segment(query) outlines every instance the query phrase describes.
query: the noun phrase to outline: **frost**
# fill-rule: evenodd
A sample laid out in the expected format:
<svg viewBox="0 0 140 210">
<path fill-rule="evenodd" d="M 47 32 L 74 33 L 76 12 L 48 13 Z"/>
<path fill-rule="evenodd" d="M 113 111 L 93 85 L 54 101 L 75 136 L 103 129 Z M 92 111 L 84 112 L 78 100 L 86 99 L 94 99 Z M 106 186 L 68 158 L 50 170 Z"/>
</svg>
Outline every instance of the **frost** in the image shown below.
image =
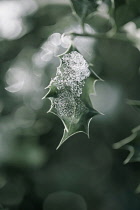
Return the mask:
<svg viewBox="0 0 140 210">
<path fill-rule="evenodd" d="M 59 94 L 57 98 L 54 99 L 54 105 L 58 113 L 58 115 L 60 115 L 62 117 L 72 117 L 74 115 L 75 111 L 75 101 L 73 96 L 71 92 L 66 90 L 64 91 L 63 91 Z"/>
<path fill-rule="evenodd" d="M 64 73 L 69 73 L 69 76 L 73 83 L 73 81 L 78 81 L 78 82 L 82 81 L 88 77 L 89 77 L 90 73 L 89 68 L 88 70 L 88 65 L 86 61 L 81 54 L 75 51 L 72 52 L 68 54 L 65 54 L 62 58 L 62 65 L 64 69 Z"/>
<path fill-rule="evenodd" d="M 71 92 L 67 90 L 63 90 L 63 91 L 59 93 L 57 98 L 54 98 L 53 102 L 54 104 L 55 109 L 56 107 L 57 113 L 60 117 L 65 117 L 78 119 L 83 113 L 83 112 L 87 112 L 88 111 L 86 107 L 83 102 L 82 102 L 80 98 L 75 98 L 72 93 L 73 92 Z"/>
<path fill-rule="evenodd" d="M 88 65 L 86 61 L 81 54 L 76 51 L 72 51 L 71 53 L 68 53 L 62 56 L 61 61 L 62 61 L 61 66 L 57 68 L 57 70 L 56 77 L 50 82 L 56 87 L 58 91 L 57 98 L 53 98 L 53 105 L 57 111 L 57 114 L 61 117 L 66 117 L 70 118 L 73 117 L 76 119 L 78 119 L 82 113 L 87 111 L 87 109 L 83 102 L 81 101 L 80 97 L 82 93 L 83 87 L 85 83 L 85 79 L 89 77 L 90 76 L 90 72 L 88 68 Z"/>
<path fill-rule="evenodd" d="M 65 54 L 62 58 L 62 65 L 60 70 L 60 66 L 57 70 L 56 76 L 53 80 L 58 90 L 64 89 L 65 87 L 69 87 L 70 90 L 74 96 L 80 97 L 80 96 L 82 93 L 82 89 L 85 83 L 85 81 L 84 80 L 90 76 L 90 72 L 88 68 L 88 65 L 86 61 L 81 54 L 76 51 L 72 51 L 71 53 Z"/>
</svg>

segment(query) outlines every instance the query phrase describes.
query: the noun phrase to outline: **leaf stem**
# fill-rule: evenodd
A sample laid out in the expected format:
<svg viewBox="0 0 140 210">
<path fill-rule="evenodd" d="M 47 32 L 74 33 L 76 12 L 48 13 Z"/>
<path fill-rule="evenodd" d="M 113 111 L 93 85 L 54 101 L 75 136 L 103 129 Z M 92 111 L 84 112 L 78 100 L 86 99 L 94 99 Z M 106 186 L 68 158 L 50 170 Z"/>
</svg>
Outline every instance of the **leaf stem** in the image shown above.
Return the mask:
<svg viewBox="0 0 140 210">
<path fill-rule="evenodd" d="M 107 33 L 103 34 L 99 34 L 97 33 L 93 34 L 83 33 L 84 34 L 76 33 L 71 33 L 70 35 L 74 36 L 74 37 L 78 36 L 82 37 L 86 37 L 98 39 L 107 39 L 111 40 L 109 39 L 122 41 L 126 42 L 131 43 L 133 42 L 129 40 L 129 38 L 128 40 L 126 36 L 118 33 L 114 35 L 111 35 Z"/>
</svg>

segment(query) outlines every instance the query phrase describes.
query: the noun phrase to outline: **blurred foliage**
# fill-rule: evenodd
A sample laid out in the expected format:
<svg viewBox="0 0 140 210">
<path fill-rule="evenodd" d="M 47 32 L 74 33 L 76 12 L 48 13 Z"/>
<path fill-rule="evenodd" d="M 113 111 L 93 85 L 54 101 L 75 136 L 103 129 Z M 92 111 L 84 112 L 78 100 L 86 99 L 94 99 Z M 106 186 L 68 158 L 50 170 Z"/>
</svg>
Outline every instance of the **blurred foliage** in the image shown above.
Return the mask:
<svg viewBox="0 0 140 210">
<path fill-rule="evenodd" d="M 80 1 L 58 0 L 2 0 L 0 4 L 0 60 L 1 64 L 0 71 L 0 143 L 0 210 L 63 210 L 67 209 L 86 210 L 140 210 L 140 204 L 139 185 L 140 181 L 139 144 L 139 131 L 137 130 L 137 137 L 127 144 L 127 137 L 132 135 L 132 131 L 140 125 L 140 112 L 139 108 L 140 92 L 140 0 L 108 0 L 96 1 L 84 0 Z M 103 80 L 96 84 L 96 95 L 90 94 L 91 105 L 105 115 L 96 115 L 92 120 L 89 128 L 90 140 L 85 134 L 79 133 L 73 136 L 57 150 L 56 149 L 63 134 L 63 125 L 59 118 L 51 113 L 46 114 L 50 107 L 50 100 L 41 100 L 46 93 L 45 88 L 56 75 L 56 70 L 60 62 L 57 55 L 65 52 L 69 45 L 69 36 L 61 36 L 62 34 L 74 32 L 81 35 L 84 29 L 85 36 L 72 36 L 74 45 L 87 61 L 94 72 Z M 136 152 L 132 158 L 134 162 L 123 163 L 132 153 L 134 148 Z M 125 144 L 117 150 L 113 149 L 112 145 L 120 144 L 125 139 Z M 96 39 L 94 33 L 99 34 Z"/>
<path fill-rule="evenodd" d="M 100 1 L 96 0 L 80 0 L 82 1 L 71 0 L 73 8 L 75 12 L 80 18 L 82 21 L 91 13 L 95 11 L 98 6 L 98 2 Z"/>
</svg>

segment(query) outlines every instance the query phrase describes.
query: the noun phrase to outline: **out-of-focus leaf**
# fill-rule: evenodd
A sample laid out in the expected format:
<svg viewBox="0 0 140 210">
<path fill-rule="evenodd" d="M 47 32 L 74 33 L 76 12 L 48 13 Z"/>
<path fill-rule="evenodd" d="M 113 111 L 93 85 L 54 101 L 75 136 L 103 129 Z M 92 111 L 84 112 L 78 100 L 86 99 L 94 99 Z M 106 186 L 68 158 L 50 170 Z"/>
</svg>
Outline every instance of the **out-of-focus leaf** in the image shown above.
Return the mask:
<svg viewBox="0 0 140 210">
<path fill-rule="evenodd" d="M 127 5 L 129 5 L 136 13 L 140 13 L 140 1 L 138 0 L 128 0 L 126 1 Z"/>
<path fill-rule="evenodd" d="M 123 86 L 127 83 L 131 81 L 139 71 L 140 60 L 139 59 L 140 54 L 138 49 L 129 44 L 122 41 L 116 40 L 101 40 L 95 45 L 96 55 L 94 61 L 94 67 L 95 71 L 99 74 L 98 72 L 101 72 L 100 75 L 103 79 L 108 79 L 110 80 L 119 82 L 119 85 L 121 82 Z"/>
<path fill-rule="evenodd" d="M 115 6 L 116 4 L 115 11 L 115 17 L 116 23 L 118 27 L 118 28 L 122 26 L 130 21 L 132 21 L 139 17 L 140 13 L 140 1 L 138 0 L 127 0 L 124 2 L 125 1 L 120 1 L 120 3 L 116 0 Z"/>
<path fill-rule="evenodd" d="M 111 23 L 109 16 L 106 16 L 99 13 L 96 13 L 91 15 L 86 19 L 86 23 L 88 23 L 92 28 L 98 32 L 106 32 L 110 30 L 112 26 Z"/>
<path fill-rule="evenodd" d="M 39 27 L 44 26 L 54 25 L 62 18 L 67 15 L 71 13 L 71 9 L 69 5 L 65 5 L 61 4 L 62 5 L 56 4 L 48 4 L 47 6 L 43 7 L 35 13 L 35 14 L 32 18 Z"/>
<path fill-rule="evenodd" d="M 132 134 L 128 137 L 114 144 L 113 147 L 115 149 L 124 149 L 129 151 L 129 155 L 127 157 L 124 161 L 124 164 L 126 164 L 130 162 L 140 162 L 140 126 L 137 127 L 132 130 Z"/>
<path fill-rule="evenodd" d="M 99 1 L 97 0 L 71 0 L 73 8 L 76 13 L 82 20 L 91 13 L 95 11 L 98 6 Z"/>
<path fill-rule="evenodd" d="M 134 10 L 132 10 L 132 8 L 127 5 L 123 5 L 119 7 L 116 11 L 115 16 L 115 20 L 118 27 L 119 28 L 125 24 L 132 20 L 137 16 Z"/>
</svg>

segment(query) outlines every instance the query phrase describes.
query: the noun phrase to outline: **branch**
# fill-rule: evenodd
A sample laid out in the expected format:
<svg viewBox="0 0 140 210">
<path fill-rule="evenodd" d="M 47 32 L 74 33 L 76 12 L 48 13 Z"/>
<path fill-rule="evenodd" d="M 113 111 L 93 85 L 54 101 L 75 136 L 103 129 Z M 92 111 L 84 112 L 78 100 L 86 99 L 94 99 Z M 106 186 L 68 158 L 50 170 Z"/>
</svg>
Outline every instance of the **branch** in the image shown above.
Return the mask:
<svg viewBox="0 0 140 210">
<path fill-rule="evenodd" d="M 79 36 L 82 37 L 86 37 L 98 39 L 107 39 L 111 40 L 109 39 L 113 40 L 117 40 L 129 43 L 132 43 L 132 41 L 131 41 L 128 39 L 127 39 L 126 35 L 120 34 L 118 33 L 114 35 L 111 35 L 107 33 L 103 34 L 97 34 L 99 33 L 91 34 L 85 33 L 81 34 L 77 33 L 71 33 L 67 35 L 71 35 L 75 37 Z"/>
</svg>

